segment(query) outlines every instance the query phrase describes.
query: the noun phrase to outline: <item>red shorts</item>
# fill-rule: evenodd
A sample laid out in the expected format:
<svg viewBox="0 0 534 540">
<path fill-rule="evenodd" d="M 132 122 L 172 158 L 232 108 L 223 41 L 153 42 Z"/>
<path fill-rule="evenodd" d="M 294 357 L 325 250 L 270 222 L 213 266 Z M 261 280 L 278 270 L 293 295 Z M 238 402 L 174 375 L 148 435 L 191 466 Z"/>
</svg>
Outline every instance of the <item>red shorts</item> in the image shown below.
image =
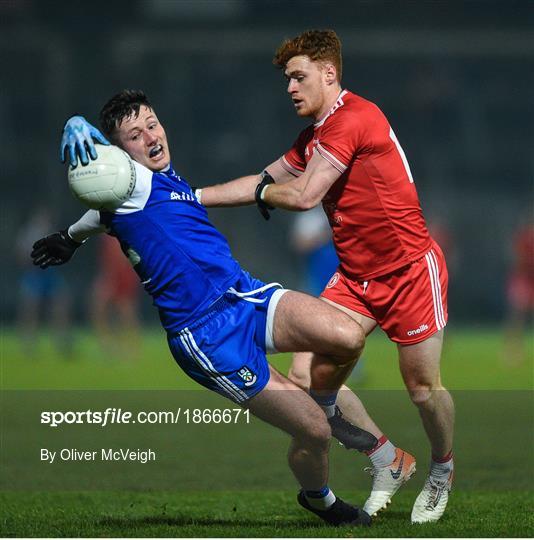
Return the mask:
<svg viewBox="0 0 534 540">
<path fill-rule="evenodd" d="M 507 291 L 508 301 L 512 308 L 518 311 L 527 313 L 528 312 L 534 310 L 534 281 L 533 277 L 525 273 L 519 272 L 515 272 L 508 278 Z"/>
<path fill-rule="evenodd" d="M 447 308 L 447 297 L 448 275 L 444 256 L 436 242 L 430 251 L 420 259 L 389 274 L 364 282 L 352 280 L 338 270 L 331 278 L 321 296 L 335 303 L 375 320 L 393 342 L 407 345 L 421 342 L 446 326 L 448 317 Z"/>
</svg>

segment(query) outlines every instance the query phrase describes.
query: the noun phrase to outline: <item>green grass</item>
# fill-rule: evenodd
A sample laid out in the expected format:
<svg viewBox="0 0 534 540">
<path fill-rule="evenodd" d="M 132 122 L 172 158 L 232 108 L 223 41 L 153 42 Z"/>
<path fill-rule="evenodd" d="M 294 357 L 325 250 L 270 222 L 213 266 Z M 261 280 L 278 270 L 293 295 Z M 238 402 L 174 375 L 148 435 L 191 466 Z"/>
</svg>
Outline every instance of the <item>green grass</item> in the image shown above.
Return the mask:
<svg viewBox="0 0 534 540">
<path fill-rule="evenodd" d="M 372 527 L 364 530 L 350 526 L 337 528 L 325 527 L 319 519 L 309 514 L 296 505 L 293 492 L 226 492 L 180 492 L 114 492 L 3 494 L 0 498 L 3 507 L 1 527 L 2 536 L 33 537 L 224 537 L 413 537 L 530 537 L 534 529 L 532 494 L 516 492 L 454 493 L 445 517 L 439 523 L 413 526 L 409 521 L 410 507 L 417 493 L 410 491 L 401 492 L 395 497 L 393 505 L 376 519 Z M 351 495 L 363 500 L 366 492 L 360 491 Z"/>
<path fill-rule="evenodd" d="M 59 357 L 49 336 L 43 334 L 33 348 L 36 353 L 29 359 L 13 333 L 3 330 L 1 352 L 2 418 L 0 446 L 0 536 L 9 537 L 354 537 L 532 537 L 534 533 L 533 456 L 534 400 L 532 338 L 525 341 L 530 361 L 512 366 L 503 355 L 503 337 L 494 329 L 450 331 L 443 356 L 443 379 L 454 395 L 457 412 L 455 447 L 456 478 L 447 513 L 439 523 L 413 527 L 409 520 L 411 506 L 423 483 L 428 463 L 428 446 L 415 408 L 409 402 L 398 372 L 395 347 L 378 332 L 368 340 L 362 377 L 350 380 L 375 419 L 396 444 L 414 453 L 418 459 L 418 474 L 394 497 L 392 506 L 365 531 L 348 527 L 333 530 L 295 504 L 296 487 L 285 462 L 288 439 L 281 433 L 257 421 L 230 429 L 223 426 L 154 426 L 98 431 L 92 426 L 78 429 L 74 426 L 55 430 L 39 425 L 39 410 L 83 410 L 90 407 L 122 406 L 134 410 L 166 410 L 175 406 L 222 406 L 217 397 L 201 389 L 181 373 L 170 356 L 162 331 L 147 331 L 135 358 L 116 350 L 111 356 L 103 354 L 89 333 L 77 332 L 72 358 Z M 162 457 L 146 470 L 138 464 L 106 467 L 77 465 L 42 465 L 36 456 L 39 448 L 153 445 Z M 331 487 L 350 502 L 362 504 L 368 494 L 371 478 L 361 470 L 368 465 L 366 458 L 334 445 L 331 452 Z M 272 356 L 272 362 L 284 372 L 289 365 L 290 355 Z"/>
<path fill-rule="evenodd" d="M 81 330 L 75 333 L 72 356 L 66 358 L 58 354 L 49 335 L 43 333 L 30 348 L 33 353 L 30 359 L 15 334 L 8 330 L 3 330 L 1 347 L 0 386 L 5 389 L 197 389 L 198 385 L 186 377 L 177 367 L 168 349 L 164 332 L 158 328 L 144 333 L 139 346 L 133 351 L 124 350 L 102 351 L 90 333 Z M 442 381 L 451 390 L 483 390 L 494 389 L 507 390 L 532 389 L 534 385 L 534 335 L 527 336 L 525 340 L 526 359 L 518 365 L 509 362 L 506 357 L 503 337 L 499 328 L 481 329 L 456 329 L 447 333 L 442 361 Z M 398 370 L 396 348 L 378 329 L 368 338 L 364 355 L 362 379 L 350 379 L 349 384 L 358 388 L 381 389 L 404 389 Z M 269 358 L 274 365 L 286 373 L 292 358 L 286 353 Z"/>
</svg>

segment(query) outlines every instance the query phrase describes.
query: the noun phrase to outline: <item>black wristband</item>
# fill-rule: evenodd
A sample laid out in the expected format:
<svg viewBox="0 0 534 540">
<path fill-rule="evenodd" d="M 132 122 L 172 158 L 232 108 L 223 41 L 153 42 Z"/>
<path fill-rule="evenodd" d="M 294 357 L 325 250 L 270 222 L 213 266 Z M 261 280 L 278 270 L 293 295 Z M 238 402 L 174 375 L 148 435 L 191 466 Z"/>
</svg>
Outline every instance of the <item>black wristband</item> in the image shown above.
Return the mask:
<svg viewBox="0 0 534 540">
<path fill-rule="evenodd" d="M 83 243 L 78 242 L 72 238 L 70 236 L 68 232 L 68 227 L 58 232 L 62 237 L 68 245 L 70 248 L 75 249 L 79 248 L 82 244 Z"/>
<path fill-rule="evenodd" d="M 269 210 L 274 210 L 274 207 L 265 202 L 261 197 L 262 193 L 266 185 L 274 184 L 275 182 L 271 175 L 265 170 L 262 174 L 262 181 L 256 186 L 255 193 L 255 200 L 257 204 L 259 210 L 265 220 L 270 220 L 270 215 Z"/>
</svg>

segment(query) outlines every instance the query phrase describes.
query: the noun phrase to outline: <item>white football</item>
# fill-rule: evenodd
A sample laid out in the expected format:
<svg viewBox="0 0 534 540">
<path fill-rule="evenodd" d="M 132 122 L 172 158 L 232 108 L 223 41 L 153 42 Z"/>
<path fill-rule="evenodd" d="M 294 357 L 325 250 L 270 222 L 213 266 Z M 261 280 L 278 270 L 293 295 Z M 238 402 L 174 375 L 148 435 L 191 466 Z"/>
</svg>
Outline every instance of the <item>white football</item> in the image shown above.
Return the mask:
<svg viewBox="0 0 534 540">
<path fill-rule="evenodd" d="M 133 162 L 127 153 L 115 146 L 95 145 L 98 156 L 96 160 L 91 160 L 88 165 L 84 166 L 80 164 L 74 168 L 69 165 L 68 180 L 70 190 L 78 200 L 90 208 L 98 210 L 113 210 L 118 207 L 132 195 L 136 181 L 136 174 Z"/>
</svg>

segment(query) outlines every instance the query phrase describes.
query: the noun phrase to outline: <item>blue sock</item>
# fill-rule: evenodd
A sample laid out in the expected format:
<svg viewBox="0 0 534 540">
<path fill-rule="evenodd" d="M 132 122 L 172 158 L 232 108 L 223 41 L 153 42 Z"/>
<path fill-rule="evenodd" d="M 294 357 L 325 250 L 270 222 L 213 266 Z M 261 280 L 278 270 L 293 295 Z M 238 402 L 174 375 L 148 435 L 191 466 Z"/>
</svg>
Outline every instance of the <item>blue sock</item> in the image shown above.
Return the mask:
<svg viewBox="0 0 534 540">
<path fill-rule="evenodd" d="M 318 394 L 312 390 L 310 390 L 310 395 L 323 410 L 328 418 L 334 416 L 335 412 L 335 405 L 337 397 L 337 392 L 327 395 L 322 395 Z"/>
</svg>

